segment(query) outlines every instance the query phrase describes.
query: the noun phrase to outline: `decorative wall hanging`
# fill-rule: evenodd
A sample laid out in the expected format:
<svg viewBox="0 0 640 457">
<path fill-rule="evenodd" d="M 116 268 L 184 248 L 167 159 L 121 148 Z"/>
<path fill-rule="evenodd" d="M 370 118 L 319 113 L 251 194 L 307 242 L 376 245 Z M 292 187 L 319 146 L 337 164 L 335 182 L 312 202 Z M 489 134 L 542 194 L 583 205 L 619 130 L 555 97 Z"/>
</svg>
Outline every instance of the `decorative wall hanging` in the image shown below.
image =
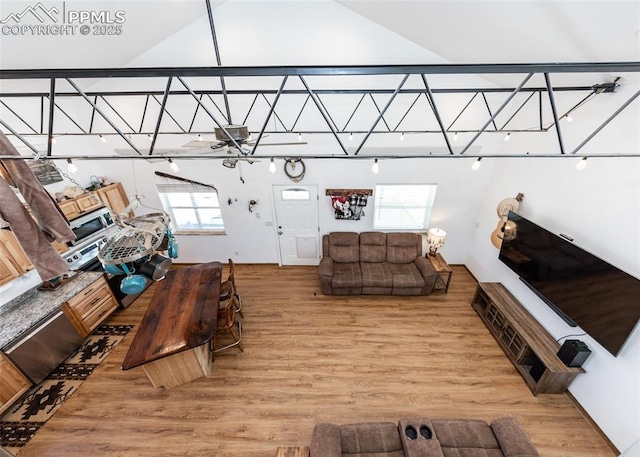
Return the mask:
<svg viewBox="0 0 640 457">
<path fill-rule="evenodd" d="M 364 208 L 367 205 L 368 197 L 372 195 L 372 189 L 326 189 L 326 195 L 331 197 L 332 206 L 334 209 L 336 219 L 354 220 L 359 220 L 365 215 Z"/>
<path fill-rule="evenodd" d="M 497 213 L 500 219 L 495 230 L 491 234 L 491 243 L 499 250 L 505 237 L 513 236 L 514 227 L 508 225 L 513 223 L 507 221 L 509 211 L 517 211 L 519 207 L 520 202 L 522 202 L 524 195 L 519 192 L 515 198 L 508 198 L 501 201 L 497 206 Z"/>
<path fill-rule="evenodd" d="M 287 176 L 291 181 L 296 182 L 300 182 L 304 177 L 306 171 L 306 167 L 304 163 L 299 157 L 295 159 L 286 159 L 284 166 L 284 171 Z"/>
</svg>

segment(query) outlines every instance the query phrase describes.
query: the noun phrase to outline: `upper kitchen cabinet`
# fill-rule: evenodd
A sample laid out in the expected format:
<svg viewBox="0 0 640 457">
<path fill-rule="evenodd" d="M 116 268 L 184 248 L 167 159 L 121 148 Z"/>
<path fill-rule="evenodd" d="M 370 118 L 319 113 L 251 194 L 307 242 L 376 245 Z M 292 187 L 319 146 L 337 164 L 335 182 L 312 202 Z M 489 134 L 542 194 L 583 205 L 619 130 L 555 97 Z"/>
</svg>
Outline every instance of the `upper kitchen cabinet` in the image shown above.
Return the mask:
<svg viewBox="0 0 640 457">
<path fill-rule="evenodd" d="M 118 214 L 130 204 L 128 198 L 121 183 L 115 183 L 103 187 L 97 188 L 93 191 L 84 193 L 78 196 L 58 203 L 58 205 L 68 219 L 72 220 L 103 206 L 109 207 L 113 213 Z"/>
<path fill-rule="evenodd" d="M 99 197 L 96 192 L 87 192 L 75 197 L 58 203 L 58 205 L 67 218 L 70 220 L 74 219 L 86 213 L 103 206 L 103 202 Z"/>
<path fill-rule="evenodd" d="M 20 276 L 33 268 L 33 266 L 21 247 L 13 232 L 9 230 L 0 230 L 0 285 L 10 281 Z"/>
<path fill-rule="evenodd" d="M 127 196 L 121 183 L 115 183 L 96 189 L 96 192 L 103 203 L 112 210 L 113 213 L 118 214 L 130 204 Z"/>
</svg>

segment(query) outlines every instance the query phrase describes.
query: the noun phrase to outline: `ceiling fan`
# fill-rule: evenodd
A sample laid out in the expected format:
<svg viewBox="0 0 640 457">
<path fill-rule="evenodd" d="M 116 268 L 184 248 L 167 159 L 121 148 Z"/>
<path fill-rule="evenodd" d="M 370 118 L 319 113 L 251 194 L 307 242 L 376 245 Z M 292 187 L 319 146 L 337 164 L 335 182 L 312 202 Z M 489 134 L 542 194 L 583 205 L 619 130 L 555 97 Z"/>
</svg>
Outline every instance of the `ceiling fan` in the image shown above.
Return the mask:
<svg viewBox="0 0 640 457">
<path fill-rule="evenodd" d="M 214 130 L 216 139 L 212 141 L 204 141 L 201 137 L 197 140 L 192 140 L 181 147 L 190 148 L 206 148 L 214 150 L 226 150 L 229 152 L 236 152 L 246 154 L 252 152 L 248 149 L 242 148 L 242 151 L 238 151 L 236 144 L 241 146 L 245 145 L 249 145 L 253 146 L 257 140 L 252 138 L 247 126 L 243 125 L 225 125 L 224 130 L 218 126 Z M 296 142 L 270 143 L 261 143 L 260 146 L 276 146 L 293 145 L 308 144 L 305 142 L 300 141 Z"/>
</svg>

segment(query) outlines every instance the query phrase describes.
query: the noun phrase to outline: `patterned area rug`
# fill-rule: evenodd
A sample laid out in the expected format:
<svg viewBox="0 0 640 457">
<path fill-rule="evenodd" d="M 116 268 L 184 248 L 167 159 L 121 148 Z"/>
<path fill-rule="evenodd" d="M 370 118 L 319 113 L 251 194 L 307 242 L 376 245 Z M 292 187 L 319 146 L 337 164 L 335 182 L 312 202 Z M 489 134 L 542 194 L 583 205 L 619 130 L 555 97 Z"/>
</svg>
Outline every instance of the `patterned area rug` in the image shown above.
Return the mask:
<svg viewBox="0 0 640 457">
<path fill-rule="evenodd" d="M 102 325 L 95 330 L 83 343 L 79 348 L 60 365 L 43 381 L 38 385 L 34 387 L 17 403 L 0 418 L 0 444 L 12 453 L 17 454 L 56 411 L 68 397 L 73 394 L 83 382 L 107 356 L 112 349 L 118 344 L 133 327 L 132 325 Z"/>
</svg>

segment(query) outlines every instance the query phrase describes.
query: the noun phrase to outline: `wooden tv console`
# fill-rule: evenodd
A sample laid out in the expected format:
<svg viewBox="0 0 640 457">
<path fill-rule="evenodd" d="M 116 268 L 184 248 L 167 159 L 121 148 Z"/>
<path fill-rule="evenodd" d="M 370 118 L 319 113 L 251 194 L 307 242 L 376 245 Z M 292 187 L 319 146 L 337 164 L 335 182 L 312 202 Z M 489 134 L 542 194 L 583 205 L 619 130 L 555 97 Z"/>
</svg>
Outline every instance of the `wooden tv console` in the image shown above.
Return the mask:
<svg viewBox="0 0 640 457">
<path fill-rule="evenodd" d="M 577 375 L 585 372 L 581 367 L 567 367 L 557 356 L 560 345 L 529 313 L 511 294 L 501 283 L 478 283 L 472 305 L 534 395 L 541 393 L 564 393 Z"/>
</svg>

